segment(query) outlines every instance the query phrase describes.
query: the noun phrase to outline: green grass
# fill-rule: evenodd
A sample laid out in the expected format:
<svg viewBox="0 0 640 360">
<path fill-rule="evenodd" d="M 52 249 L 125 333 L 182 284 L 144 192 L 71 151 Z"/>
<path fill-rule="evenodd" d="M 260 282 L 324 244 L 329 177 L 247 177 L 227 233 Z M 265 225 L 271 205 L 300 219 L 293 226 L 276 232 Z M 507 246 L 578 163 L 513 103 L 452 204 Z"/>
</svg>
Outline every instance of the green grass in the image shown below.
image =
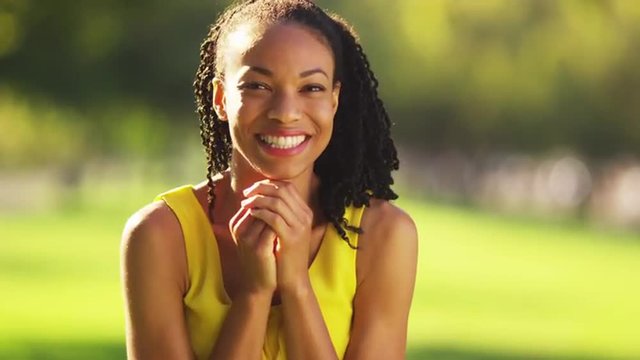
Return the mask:
<svg viewBox="0 0 640 360">
<path fill-rule="evenodd" d="M 501 217 L 469 209 L 402 200 L 399 205 L 411 213 L 419 227 L 420 239 L 419 271 L 409 328 L 409 359 L 595 359 L 640 358 L 640 235 L 607 233 L 579 224 L 561 224 Z M 36 215 L 5 215 L 0 220 L 0 359 L 110 359 L 124 357 L 122 301 L 118 281 L 119 237 L 126 218 L 141 202 L 135 199 L 151 199 L 156 192 L 144 193 L 105 196 L 97 203 L 78 203 L 60 212 Z"/>
<path fill-rule="evenodd" d="M 640 288 L 638 280 L 640 273 L 640 236 L 605 233 L 580 224 L 557 224 L 502 217 L 471 210 L 404 201 L 401 206 L 411 213 L 419 227 L 420 241 L 419 272 L 411 318 L 409 342 L 416 355 L 434 348 L 438 358 L 448 358 L 446 349 L 452 349 L 453 358 L 467 359 L 512 358 L 573 358 L 578 359 L 601 358 L 640 358 Z"/>
</svg>

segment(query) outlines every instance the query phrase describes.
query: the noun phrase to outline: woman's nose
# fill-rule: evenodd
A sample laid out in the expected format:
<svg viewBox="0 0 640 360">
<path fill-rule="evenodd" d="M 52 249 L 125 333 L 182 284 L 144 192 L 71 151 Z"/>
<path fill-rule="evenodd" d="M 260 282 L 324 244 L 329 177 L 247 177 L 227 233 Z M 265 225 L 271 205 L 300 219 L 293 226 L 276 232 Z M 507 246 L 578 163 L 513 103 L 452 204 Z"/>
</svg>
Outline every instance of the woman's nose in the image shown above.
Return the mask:
<svg viewBox="0 0 640 360">
<path fill-rule="evenodd" d="M 294 122 L 300 119 L 301 114 L 298 100 L 295 93 L 292 93 L 284 91 L 274 94 L 268 114 L 269 119 L 275 120 L 284 123 Z"/>
</svg>

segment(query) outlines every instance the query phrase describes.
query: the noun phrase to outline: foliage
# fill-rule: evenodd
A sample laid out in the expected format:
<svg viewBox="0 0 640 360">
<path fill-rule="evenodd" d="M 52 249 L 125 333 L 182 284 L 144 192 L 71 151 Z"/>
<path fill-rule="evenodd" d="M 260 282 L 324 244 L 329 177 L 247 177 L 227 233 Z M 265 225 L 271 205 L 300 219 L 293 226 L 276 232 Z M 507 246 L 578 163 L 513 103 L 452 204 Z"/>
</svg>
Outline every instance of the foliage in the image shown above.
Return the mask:
<svg viewBox="0 0 640 360">
<path fill-rule="evenodd" d="M 0 89 L 0 165 L 4 168 L 13 168 L 55 165 L 66 167 L 76 167 L 93 158 L 106 157 L 126 159 L 137 158 L 153 158 L 159 156 L 167 156 L 184 145 L 180 140 L 190 138 L 181 136 L 184 132 L 177 124 L 169 122 L 165 113 L 155 110 L 143 103 L 136 103 L 126 100 L 113 104 L 103 104 L 99 107 L 88 107 L 81 110 L 71 106 L 54 105 L 50 100 L 36 99 L 18 95 L 8 89 Z"/>
<path fill-rule="evenodd" d="M 559 147 L 568 148 L 594 157 L 628 153 L 640 153 L 640 67 L 640 6 L 635 0 L 527 0 L 515 2 L 508 0 L 429 0 L 401 0 L 391 3 L 384 0 L 352 1 L 318 0 L 319 4 L 336 11 L 355 24 L 381 82 L 382 93 L 397 125 L 395 132 L 399 139 L 430 149 L 454 147 L 471 151 L 511 150 L 537 152 Z M 81 113 L 68 121 L 90 123 L 95 119 L 85 114 L 86 108 L 98 109 L 115 104 L 135 104 L 154 111 L 181 127 L 187 127 L 182 119 L 195 119 L 191 85 L 198 60 L 198 45 L 219 10 L 229 2 L 174 1 L 169 3 L 149 0 L 130 2 L 122 0 L 45 2 L 6 0 L 0 2 L 0 84 L 27 99 L 46 99 L 66 112 Z"/>
<path fill-rule="evenodd" d="M 0 89 L 0 167 L 20 167 L 45 164 L 53 162 L 62 164 L 76 162 L 83 151 L 87 147 L 84 124 L 76 119 L 80 116 L 71 109 L 53 105 L 46 102 L 41 102 L 37 104 L 18 97 L 6 89 Z"/>
<path fill-rule="evenodd" d="M 431 146 L 444 147 L 510 149 L 538 151 L 551 147 L 568 146 L 588 155 L 610 155 L 615 153 L 640 151 L 640 104 L 640 71 L 637 65 L 640 61 L 640 4 L 626 0 L 562 1 L 544 0 L 526 1 L 492 0 L 488 1 L 406 0 L 398 3 L 397 16 L 392 17 L 398 30 L 380 42 L 394 45 L 392 54 L 400 54 L 383 65 L 392 79 L 390 93 L 397 95 L 399 113 L 416 120 L 406 127 L 412 130 L 414 140 L 428 140 Z M 399 38 L 406 41 L 392 41 Z"/>
</svg>

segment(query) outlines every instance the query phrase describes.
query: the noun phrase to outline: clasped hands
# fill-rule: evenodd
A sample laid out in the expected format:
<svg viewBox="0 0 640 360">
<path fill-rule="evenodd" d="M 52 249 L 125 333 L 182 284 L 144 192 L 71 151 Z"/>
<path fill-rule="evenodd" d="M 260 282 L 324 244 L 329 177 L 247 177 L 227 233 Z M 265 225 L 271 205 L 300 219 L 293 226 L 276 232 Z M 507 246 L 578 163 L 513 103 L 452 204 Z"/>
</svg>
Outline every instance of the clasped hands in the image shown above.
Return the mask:
<svg viewBox="0 0 640 360">
<path fill-rule="evenodd" d="M 308 284 L 308 264 L 313 216 L 313 212 L 301 197 L 293 184 L 284 181 L 264 180 L 256 183 L 243 191 L 245 198 L 241 203 L 241 207 L 229 222 L 231 234 L 237 246 L 240 264 L 243 270 L 243 290 L 250 294 L 272 296 L 276 289 L 282 294 L 291 291 L 295 291 Z"/>
</svg>

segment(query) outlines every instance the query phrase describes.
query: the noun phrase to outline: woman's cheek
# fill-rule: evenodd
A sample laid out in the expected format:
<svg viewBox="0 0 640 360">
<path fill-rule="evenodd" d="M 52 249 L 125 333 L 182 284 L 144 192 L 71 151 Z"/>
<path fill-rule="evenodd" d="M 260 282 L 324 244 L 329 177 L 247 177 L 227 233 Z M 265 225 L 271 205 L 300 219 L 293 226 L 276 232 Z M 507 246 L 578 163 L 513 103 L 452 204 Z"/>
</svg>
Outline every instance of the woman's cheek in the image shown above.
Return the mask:
<svg viewBox="0 0 640 360">
<path fill-rule="evenodd" d="M 228 105 L 230 108 L 230 113 L 235 115 L 237 117 L 243 118 L 249 116 L 258 111 L 260 107 L 264 100 L 257 98 L 254 96 L 241 95 L 239 96 L 235 96 L 229 99 L 228 100 Z"/>
<path fill-rule="evenodd" d="M 335 112 L 334 111 L 334 107 L 332 101 L 317 101 L 311 103 L 310 106 L 311 113 L 313 113 L 315 118 L 319 120 L 326 121 L 333 121 L 334 116 Z"/>
</svg>

